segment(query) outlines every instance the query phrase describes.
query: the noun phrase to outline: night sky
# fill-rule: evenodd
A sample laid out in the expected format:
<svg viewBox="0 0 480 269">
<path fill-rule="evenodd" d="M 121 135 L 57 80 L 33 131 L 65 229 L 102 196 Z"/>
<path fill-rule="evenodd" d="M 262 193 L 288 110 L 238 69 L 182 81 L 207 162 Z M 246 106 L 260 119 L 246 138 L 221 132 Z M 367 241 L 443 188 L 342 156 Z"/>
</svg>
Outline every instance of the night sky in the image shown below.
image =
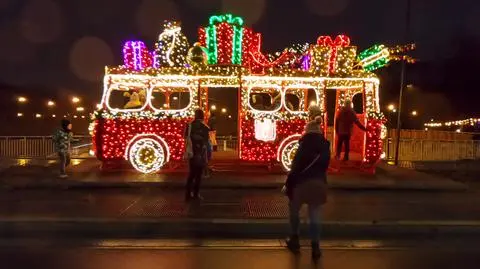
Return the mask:
<svg viewBox="0 0 480 269">
<path fill-rule="evenodd" d="M 102 91 L 100 83 L 105 65 L 118 65 L 122 63 L 121 52 L 123 42 L 130 39 L 139 39 L 145 41 L 151 50 L 161 30 L 162 20 L 173 19 L 182 21 L 183 30 L 191 44 L 197 40 L 197 27 L 206 25 L 210 15 L 222 12 L 227 12 L 242 16 L 247 24 L 263 35 L 263 52 L 272 52 L 280 50 L 293 43 L 314 42 L 319 35 L 348 34 L 360 51 L 376 43 L 391 45 L 403 44 L 406 0 L 294 0 L 150 0 L 134 1 L 112 0 L 0 0 L 0 39 L 2 43 L 0 51 L 0 83 L 10 102 L 15 94 L 35 95 L 63 100 L 74 94 L 81 96 L 88 107 L 93 107 L 100 97 Z M 425 110 L 426 117 L 445 118 L 459 116 L 473 116 L 478 109 L 471 97 L 480 98 L 477 83 L 468 75 L 479 72 L 480 18 L 480 1 L 470 0 L 412 0 L 411 39 L 416 42 L 418 48 L 414 55 L 420 61 L 409 69 L 409 82 L 419 86 L 418 95 L 409 104 L 417 105 L 414 100 L 425 98 L 425 94 L 436 94 L 450 106 L 446 115 L 433 115 L 433 111 Z M 399 72 L 398 64 L 394 64 L 379 72 L 382 82 L 382 103 L 386 104 L 396 100 L 398 90 Z M 468 72 L 459 72 L 463 69 L 474 69 Z M 450 76 L 452 69 L 456 74 Z"/>
</svg>

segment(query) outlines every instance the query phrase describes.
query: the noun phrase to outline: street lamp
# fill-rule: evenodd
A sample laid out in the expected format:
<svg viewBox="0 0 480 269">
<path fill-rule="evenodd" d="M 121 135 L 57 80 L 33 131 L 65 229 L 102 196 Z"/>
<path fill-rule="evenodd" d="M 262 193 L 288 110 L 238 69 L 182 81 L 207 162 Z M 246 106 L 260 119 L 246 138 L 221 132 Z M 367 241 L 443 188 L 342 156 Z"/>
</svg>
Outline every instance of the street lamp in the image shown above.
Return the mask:
<svg viewBox="0 0 480 269">
<path fill-rule="evenodd" d="M 83 112 L 84 110 L 84 108 L 82 107 L 77 107 L 76 110 L 78 112 Z"/>
<path fill-rule="evenodd" d="M 216 105 L 212 105 L 211 108 L 212 111 L 215 111 L 216 109 Z"/>
<path fill-rule="evenodd" d="M 79 103 L 80 101 L 81 100 L 77 97 L 72 97 L 72 102 L 75 103 Z"/>
<path fill-rule="evenodd" d="M 395 109 L 396 111 L 395 106 L 394 104 L 389 104 L 391 105 L 387 105 L 389 106 L 387 107 L 389 111 L 395 112 L 394 111 Z"/>
<path fill-rule="evenodd" d="M 406 60 L 402 60 L 401 73 L 401 79 L 399 95 L 398 109 L 397 122 L 396 138 L 395 151 L 395 155 L 394 164 L 398 166 L 399 160 L 399 152 L 401 132 L 401 115 L 402 107 L 403 91 L 405 87 L 406 81 Z M 409 42 L 410 36 L 410 28 L 411 6 L 411 0 L 406 0 L 405 21 L 405 25 L 404 40 L 406 44 Z"/>
<path fill-rule="evenodd" d="M 23 113 L 19 113 L 21 112 L 17 113 L 17 117 L 23 117 Z"/>
<path fill-rule="evenodd" d="M 55 106 L 55 102 L 51 100 L 50 99 L 47 103 L 47 106 L 51 107 Z"/>
<path fill-rule="evenodd" d="M 56 115 L 54 114 L 53 113 L 52 118 L 56 118 Z"/>
<path fill-rule="evenodd" d="M 35 115 L 36 118 L 41 118 L 42 116 L 42 115 L 38 113 L 36 114 Z"/>
<path fill-rule="evenodd" d="M 26 103 L 28 101 L 26 97 L 21 96 L 17 98 L 17 101 L 20 103 Z"/>
<path fill-rule="evenodd" d="M 417 116 L 418 114 L 419 113 L 415 110 L 414 109 L 411 113 L 412 116 Z"/>
<path fill-rule="evenodd" d="M 222 113 L 226 113 L 227 111 L 227 109 L 226 108 L 222 108 L 221 111 Z"/>
</svg>

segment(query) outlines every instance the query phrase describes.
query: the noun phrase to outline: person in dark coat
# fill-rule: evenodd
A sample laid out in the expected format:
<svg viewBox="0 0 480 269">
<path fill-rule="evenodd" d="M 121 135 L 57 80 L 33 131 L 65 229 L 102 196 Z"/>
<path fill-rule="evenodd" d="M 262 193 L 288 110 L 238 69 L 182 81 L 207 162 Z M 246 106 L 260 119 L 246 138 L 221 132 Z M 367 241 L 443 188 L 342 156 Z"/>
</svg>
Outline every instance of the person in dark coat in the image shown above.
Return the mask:
<svg viewBox="0 0 480 269">
<path fill-rule="evenodd" d="M 208 162 L 207 153 L 208 155 L 209 132 L 210 128 L 204 123 L 204 113 L 201 109 L 195 110 L 195 118 L 187 127 L 185 133 L 185 138 L 190 139 L 192 148 L 192 155 L 189 159 L 189 174 L 187 180 L 185 197 L 187 201 L 193 198 L 200 200 L 202 199 L 199 194 L 200 186 L 203 174 Z"/>
<path fill-rule="evenodd" d="M 310 223 L 310 232 L 312 251 L 312 258 L 316 259 L 320 257 L 321 253 L 319 245 L 319 214 L 320 208 L 326 201 L 326 173 L 329 165 L 330 157 L 330 144 L 324 137 L 321 126 L 322 116 L 318 116 L 313 120 L 308 122 L 305 128 L 305 133 L 299 142 L 299 146 L 292 163 L 291 170 L 288 175 L 285 186 L 285 190 L 289 199 L 289 203 L 291 234 L 289 239 L 286 242 L 288 247 L 292 252 L 296 253 L 300 250 L 299 235 L 300 220 L 299 213 L 302 205 L 307 203 Z"/>
<path fill-rule="evenodd" d="M 336 120 L 335 129 L 337 137 L 336 158 L 339 161 L 342 149 L 342 146 L 345 145 L 345 151 L 343 161 L 349 161 L 350 141 L 354 124 L 358 126 L 361 130 L 366 131 L 366 129 L 360 122 L 354 110 L 353 110 L 351 101 L 347 100 L 344 105 L 339 111 L 337 115 Z"/>
</svg>

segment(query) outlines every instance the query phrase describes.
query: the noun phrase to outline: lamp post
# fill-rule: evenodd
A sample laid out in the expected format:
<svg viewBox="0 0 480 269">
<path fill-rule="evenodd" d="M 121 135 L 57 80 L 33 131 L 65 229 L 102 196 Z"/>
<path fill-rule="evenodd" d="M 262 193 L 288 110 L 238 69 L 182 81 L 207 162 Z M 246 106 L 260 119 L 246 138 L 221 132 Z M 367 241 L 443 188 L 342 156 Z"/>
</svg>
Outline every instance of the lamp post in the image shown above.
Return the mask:
<svg viewBox="0 0 480 269">
<path fill-rule="evenodd" d="M 399 151 L 401 131 L 401 118 L 402 106 L 403 92 L 405 87 L 406 81 L 406 63 L 403 59 L 401 69 L 401 79 L 399 97 L 398 108 L 397 123 L 396 136 L 395 155 L 394 164 L 398 166 L 399 156 Z M 405 34 L 404 39 L 405 43 L 409 43 L 410 28 L 411 6 L 411 0 L 407 0 L 406 6 L 405 21 Z"/>
</svg>

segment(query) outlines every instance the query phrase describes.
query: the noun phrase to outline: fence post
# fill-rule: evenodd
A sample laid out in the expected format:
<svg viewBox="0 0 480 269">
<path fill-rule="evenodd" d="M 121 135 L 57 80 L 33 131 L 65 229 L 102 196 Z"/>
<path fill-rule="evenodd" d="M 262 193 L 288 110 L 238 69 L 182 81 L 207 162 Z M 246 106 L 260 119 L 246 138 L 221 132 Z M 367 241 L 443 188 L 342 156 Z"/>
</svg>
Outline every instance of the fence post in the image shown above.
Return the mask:
<svg viewBox="0 0 480 269">
<path fill-rule="evenodd" d="M 424 140 L 421 140 L 421 145 L 420 149 L 421 151 L 421 155 L 420 160 L 423 161 L 424 161 L 424 144 L 425 146 Z"/>
<path fill-rule="evenodd" d="M 45 160 L 48 159 L 48 150 L 46 146 L 45 140 L 45 136 L 42 136 L 42 150 L 44 157 Z"/>
<path fill-rule="evenodd" d="M 27 137 L 23 137 L 23 156 L 27 156 Z"/>
</svg>

